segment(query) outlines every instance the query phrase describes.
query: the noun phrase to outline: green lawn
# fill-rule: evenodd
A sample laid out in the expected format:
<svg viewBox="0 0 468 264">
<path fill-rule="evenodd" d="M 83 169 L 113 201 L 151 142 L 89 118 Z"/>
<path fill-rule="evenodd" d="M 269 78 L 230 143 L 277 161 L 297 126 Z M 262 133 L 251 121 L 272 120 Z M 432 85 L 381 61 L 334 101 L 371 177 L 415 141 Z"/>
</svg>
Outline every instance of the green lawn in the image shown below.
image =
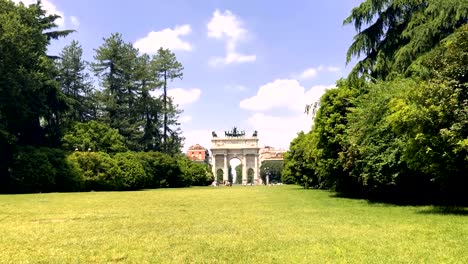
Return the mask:
<svg viewBox="0 0 468 264">
<path fill-rule="evenodd" d="M 444 263 L 468 263 L 468 208 L 462 208 L 455 212 L 445 214 L 430 206 L 397 206 L 382 204 L 371 204 L 363 200 L 335 198 L 327 191 L 305 190 L 295 186 L 249 187 L 236 186 L 154 190 L 134 192 L 108 192 L 13 195 L 0 195 L 0 263 L 106 263 L 111 262 L 134 263 L 227 263 Z"/>
</svg>

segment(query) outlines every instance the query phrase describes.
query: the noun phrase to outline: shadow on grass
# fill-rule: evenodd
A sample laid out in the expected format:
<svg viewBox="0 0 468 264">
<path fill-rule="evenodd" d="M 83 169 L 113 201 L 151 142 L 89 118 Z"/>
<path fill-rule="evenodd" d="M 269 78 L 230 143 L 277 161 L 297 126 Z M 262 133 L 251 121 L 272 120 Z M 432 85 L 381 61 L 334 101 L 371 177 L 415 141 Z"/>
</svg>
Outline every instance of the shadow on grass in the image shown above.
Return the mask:
<svg viewBox="0 0 468 264">
<path fill-rule="evenodd" d="M 434 214 L 447 215 L 451 215 L 468 216 L 468 208 L 466 207 L 446 206 L 434 206 L 433 208 L 418 211 L 419 214 Z"/>
<path fill-rule="evenodd" d="M 331 192 L 330 197 L 340 199 L 360 200 L 364 200 L 371 204 L 383 204 L 389 206 L 431 206 L 431 208 L 426 208 L 421 210 L 416 213 L 421 214 L 432 214 L 449 215 L 453 215 L 468 216 L 468 205 L 466 201 L 462 202 L 461 201 L 443 200 L 438 200 L 402 198 L 375 197 L 371 198 L 363 197 L 355 194 L 339 193 Z"/>
</svg>

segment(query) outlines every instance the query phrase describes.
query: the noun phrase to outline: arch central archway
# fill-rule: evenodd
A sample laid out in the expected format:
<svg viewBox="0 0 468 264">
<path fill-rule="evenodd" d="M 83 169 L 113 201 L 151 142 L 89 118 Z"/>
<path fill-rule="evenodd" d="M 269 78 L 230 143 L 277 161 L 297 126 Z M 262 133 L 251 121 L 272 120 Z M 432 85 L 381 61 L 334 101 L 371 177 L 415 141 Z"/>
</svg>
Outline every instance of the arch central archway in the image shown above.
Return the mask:
<svg viewBox="0 0 468 264">
<path fill-rule="evenodd" d="M 234 158 L 228 161 L 229 169 L 229 174 L 232 178 L 232 183 L 235 184 L 242 184 L 242 167 L 243 165 L 240 159 L 236 158 Z"/>
<path fill-rule="evenodd" d="M 261 179 L 259 176 L 259 152 L 257 132 L 256 130 L 251 137 L 245 136 L 245 132 L 238 131 L 235 126 L 232 131 L 225 131 L 225 137 L 218 137 L 216 133 L 212 131 L 212 149 L 211 147 L 212 158 L 211 162 L 214 175 L 221 170 L 223 173 L 223 181 L 228 181 L 228 173 L 229 161 L 236 158 L 240 160 L 242 165 L 242 184 L 246 184 L 249 183 L 248 178 L 248 171 L 253 171 L 253 177 L 252 184 L 261 184 Z"/>
</svg>

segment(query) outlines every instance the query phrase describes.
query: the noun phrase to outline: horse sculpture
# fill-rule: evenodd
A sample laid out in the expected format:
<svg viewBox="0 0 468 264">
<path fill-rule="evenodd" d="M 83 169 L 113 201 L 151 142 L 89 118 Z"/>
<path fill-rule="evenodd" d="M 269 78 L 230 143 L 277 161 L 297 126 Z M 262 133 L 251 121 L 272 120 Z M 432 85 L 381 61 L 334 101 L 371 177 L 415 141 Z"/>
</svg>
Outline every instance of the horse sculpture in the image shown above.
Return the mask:
<svg viewBox="0 0 468 264">
<path fill-rule="evenodd" d="M 245 136 L 245 131 L 239 131 L 238 132 L 237 127 L 233 127 L 233 130 L 231 131 L 225 131 L 225 136 L 228 137 L 238 137 Z"/>
</svg>

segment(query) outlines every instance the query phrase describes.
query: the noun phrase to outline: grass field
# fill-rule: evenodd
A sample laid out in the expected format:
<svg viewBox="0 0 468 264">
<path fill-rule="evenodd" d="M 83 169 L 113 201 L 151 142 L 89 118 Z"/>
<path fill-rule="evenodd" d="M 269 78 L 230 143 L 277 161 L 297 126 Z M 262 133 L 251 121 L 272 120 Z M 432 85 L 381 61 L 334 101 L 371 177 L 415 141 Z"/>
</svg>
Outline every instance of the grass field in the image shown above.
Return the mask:
<svg viewBox="0 0 468 264">
<path fill-rule="evenodd" d="M 364 200 L 336 198 L 329 191 L 305 190 L 295 186 L 255 187 L 212 187 L 177 189 L 166 189 L 132 192 L 109 192 L 0 195 L 0 263 L 200 263 L 415 263 L 468 263 L 468 208 L 462 208 L 454 212 L 444 212 L 430 206 L 397 206 L 382 204 L 371 204 Z"/>
</svg>

